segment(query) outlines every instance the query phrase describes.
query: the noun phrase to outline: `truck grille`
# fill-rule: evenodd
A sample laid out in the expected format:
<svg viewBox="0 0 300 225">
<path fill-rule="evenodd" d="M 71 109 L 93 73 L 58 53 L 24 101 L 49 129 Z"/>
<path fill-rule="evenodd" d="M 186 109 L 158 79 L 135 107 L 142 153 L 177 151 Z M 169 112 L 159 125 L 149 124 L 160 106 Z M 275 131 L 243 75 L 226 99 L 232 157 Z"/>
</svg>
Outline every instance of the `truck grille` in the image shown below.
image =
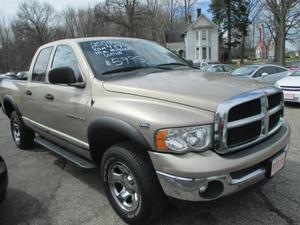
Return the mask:
<svg viewBox="0 0 300 225">
<path fill-rule="evenodd" d="M 283 94 L 279 89 L 270 87 L 245 93 L 230 99 L 220 104 L 217 109 L 215 119 L 215 129 L 214 134 L 215 140 L 215 148 L 218 153 L 223 154 L 239 150 L 247 147 L 268 137 L 278 130 L 282 124 L 283 110 Z"/>
</svg>

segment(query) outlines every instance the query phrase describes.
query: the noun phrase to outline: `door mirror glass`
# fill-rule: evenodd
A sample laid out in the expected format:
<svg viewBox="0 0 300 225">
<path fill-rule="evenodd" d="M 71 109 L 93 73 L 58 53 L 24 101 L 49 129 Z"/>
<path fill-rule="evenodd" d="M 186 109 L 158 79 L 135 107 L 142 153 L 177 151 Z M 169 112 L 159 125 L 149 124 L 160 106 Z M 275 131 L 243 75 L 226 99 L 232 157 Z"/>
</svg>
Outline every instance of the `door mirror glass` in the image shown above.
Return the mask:
<svg viewBox="0 0 300 225">
<path fill-rule="evenodd" d="M 262 72 L 262 77 L 265 76 L 270 75 L 268 73 L 264 72 L 263 74 Z"/>
<path fill-rule="evenodd" d="M 53 84 L 66 84 L 68 85 L 76 83 L 76 79 L 75 74 L 72 68 L 68 67 L 57 67 L 59 68 L 52 69 L 49 73 L 49 82 Z"/>
</svg>

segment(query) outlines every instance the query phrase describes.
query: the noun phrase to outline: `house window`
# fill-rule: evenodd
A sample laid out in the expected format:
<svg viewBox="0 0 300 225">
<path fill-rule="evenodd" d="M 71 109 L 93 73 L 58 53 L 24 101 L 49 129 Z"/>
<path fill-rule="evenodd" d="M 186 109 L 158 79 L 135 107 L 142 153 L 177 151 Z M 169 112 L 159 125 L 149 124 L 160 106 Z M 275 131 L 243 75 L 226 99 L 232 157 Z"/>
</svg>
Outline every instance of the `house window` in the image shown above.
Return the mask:
<svg viewBox="0 0 300 225">
<path fill-rule="evenodd" d="M 207 59 L 207 49 L 208 48 L 204 47 L 202 49 L 202 59 L 205 60 Z"/>
<path fill-rule="evenodd" d="M 202 30 L 202 35 L 201 33 L 202 39 L 202 40 L 206 40 L 206 30 Z"/>
<path fill-rule="evenodd" d="M 210 43 L 211 40 L 211 30 L 209 30 L 208 33 L 208 39 Z"/>
<path fill-rule="evenodd" d="M 196 31 L 196 39 L 198 42 L 199 38 L 199 31 Z"/>
<path fill-rule="evenodd" d="M 211 60 L 211 47 L 209 47 L 209 60 Z"/>
<path fill-rule="evenodd" d="M 198 46 L 196 49 L 196 60 L 199 60 L 200 52 L 200 50 Z"/>
</svg>

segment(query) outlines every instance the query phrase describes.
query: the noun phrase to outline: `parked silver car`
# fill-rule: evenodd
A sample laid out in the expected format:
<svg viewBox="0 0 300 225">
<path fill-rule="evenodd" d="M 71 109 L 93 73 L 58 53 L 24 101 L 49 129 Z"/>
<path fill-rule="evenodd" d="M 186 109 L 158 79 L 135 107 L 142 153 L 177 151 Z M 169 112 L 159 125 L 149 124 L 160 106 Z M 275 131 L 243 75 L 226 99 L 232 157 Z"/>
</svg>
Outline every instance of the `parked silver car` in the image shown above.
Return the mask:
<svg viewBox="0 0 300 225">
<path fill-rule="evenodd" d="M 288 69 L 285 68 L 277 65 L 268 64 L 262 65 L 256 64 L 252 64 L 254 65 L 247 65 L 239 68 L 235 70 L 231 73 L 231 75 L 236 76 L 242 76 L 253 79 L 261 79 L 268 76 L 270 80 L 271 75 L 275 77 L 275 73 L 276 75 L 278 80 L 282 78 L 283 77 L 277 76 L 280 73 L 285 73 L 281 75 L 284 77 L 285 76 Z M 273 83 L 277 81 L 272 81 Z"/>
<path fill-rule="evenodd" d="M 276 84 L 274 85 L 283 90 L 284 96 L 284 101 L 289 102 L 296 102 L 300 103 L 300 70 L 296 70 L 298 71 L 294 71 L 291 75 L 280 80 L 276 82 Z"/>
</svg>

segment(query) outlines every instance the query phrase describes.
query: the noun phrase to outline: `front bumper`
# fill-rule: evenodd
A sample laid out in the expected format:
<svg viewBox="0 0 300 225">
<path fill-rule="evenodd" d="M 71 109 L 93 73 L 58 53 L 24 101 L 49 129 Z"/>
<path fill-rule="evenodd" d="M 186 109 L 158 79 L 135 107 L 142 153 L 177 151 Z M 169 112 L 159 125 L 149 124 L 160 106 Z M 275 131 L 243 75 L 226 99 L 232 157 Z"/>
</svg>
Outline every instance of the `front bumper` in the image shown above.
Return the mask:
<svg viewBox="0 0 300 225">
<path fill-rule="evenodd" d="M 289 91 L 283 90 L 284 96 L 284 101 L 287 102 L 293 102 L 300 103 L 300 91 Z M 287 96 L 293 96 L 292 98 Z"/>
<path fill-rule="evenodd" d="M 201 154 L 191 153 L 179 156 L 175 155 L 156 153 L 153 152 L 149 153 L 151 158 L 159 180 L 166 195 L 173 198 L 190 201 L 206 201 L 213 200 L 238 192 L 267 178 L 267 169 L 266 164 L 269 159 L 282 152 L 287 152 L 289 147 L 290 129 L 288 125 L 284 124 L 278 132 L 263 142 L 234 154 L 223 156 L 217 154 L 211 151 L 205 152 Z"/>
</svg>

